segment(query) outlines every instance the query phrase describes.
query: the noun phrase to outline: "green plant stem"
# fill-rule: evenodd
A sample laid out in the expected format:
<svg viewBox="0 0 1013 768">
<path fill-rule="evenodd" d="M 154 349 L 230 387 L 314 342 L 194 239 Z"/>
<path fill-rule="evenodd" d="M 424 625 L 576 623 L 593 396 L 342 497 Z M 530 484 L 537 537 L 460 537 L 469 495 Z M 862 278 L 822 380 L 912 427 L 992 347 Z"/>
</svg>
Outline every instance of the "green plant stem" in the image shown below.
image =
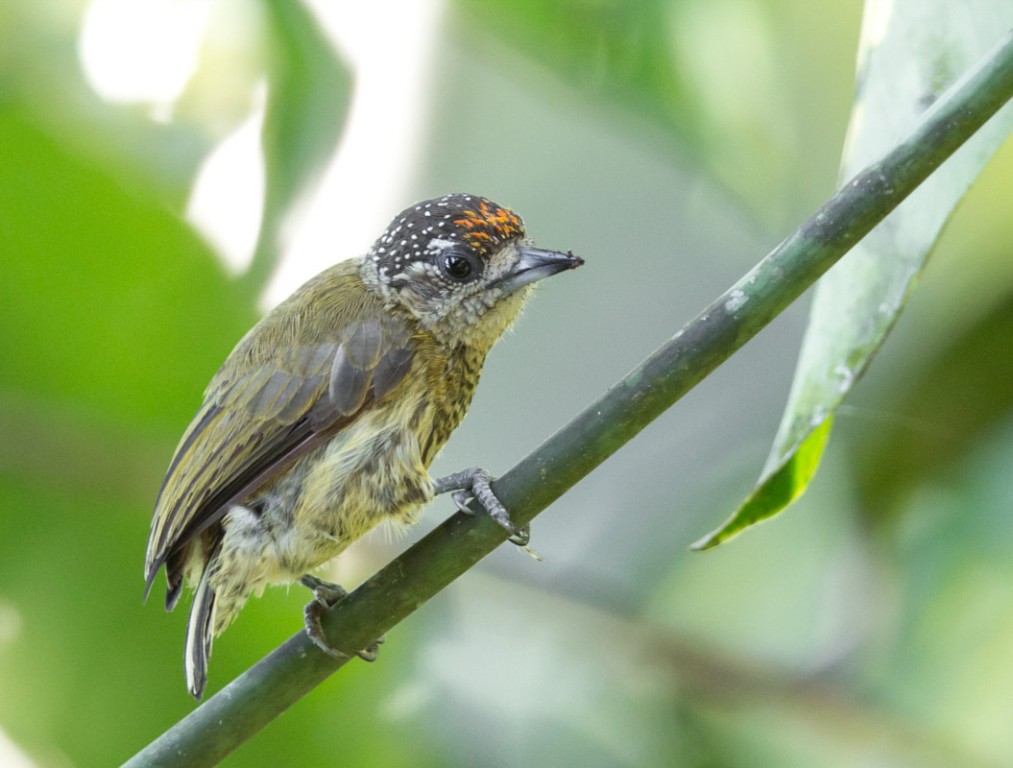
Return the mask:
<svg viewBox="0 0 1013 768">
<path fill-rule="evenodd" d="M 494 488 L 517 524 L 525 524 L 638 433 L 764 327 L 875 226 L 1013 96 L 1013 33 L 1007 34 L 997 47 L 929 110 L 917 130 L 883 158 L 861 172 L 742 279 L 602 397 L 499 480 Z M 127 762 L 126 766 L 210 766 L 220 760 L 344 664 L 324 655 L 301 632 L 268 655 Z M 504 541 L 506 532 L 485 516 L 458 514 L 453 516 L 354 591 L 325 617 L 324 628 L 332 644 L 343 649 L 363 648 L 427 601 Z"/>
</svg>

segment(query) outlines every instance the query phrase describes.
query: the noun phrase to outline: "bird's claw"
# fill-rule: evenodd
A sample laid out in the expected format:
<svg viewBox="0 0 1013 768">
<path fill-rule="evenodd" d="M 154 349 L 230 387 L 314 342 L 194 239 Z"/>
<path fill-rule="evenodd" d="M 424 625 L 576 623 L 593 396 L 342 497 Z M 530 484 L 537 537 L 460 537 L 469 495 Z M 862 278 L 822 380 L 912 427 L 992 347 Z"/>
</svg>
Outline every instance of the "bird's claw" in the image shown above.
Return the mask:
<svg viewBox="0 0 1013 768">
<path fill-rule="evenodd" d="M 512 544 L 527 549 L 530 541 L 530 526 L 524 526 L 515 530 L 507 540 Z"/>
<path fill-rule="evenodd" d="M 347 659 L 350 655 L 331 645 L 324 634 L 321 621 L 326 612 L 343 600 L 348 594 L 344 588 L 337 584 L 325 581 L 307 573 L 300 579 L 301 583 L 311 589 L 315 599 L 309 602 L 304 608 L 305 631 L 310 640 L 323 652 L 336 659 Z M 383 636 L 365 648 L 355 652 L 356 657 L 368 662 L 376 661 L 379 651 L 379 644 L 385 642 L 385 636 Z"/>
<path fill-rule="evenodd" d="M 505 507 L 495 494 L 491 487 L 492 477 L 486 470 L 475 467 L 435 480 L 433 493 L 437 495 L 452 491 L 452 498 L 457 508 L 467 514 L 474 514 L 468 503 L 473 497 L 479 503 L 489 516 L 510 534 L 509 541 L 515 545 L 527 548 L 530 538 L 530 526 L 519 527 L 514 525 Z"/>
<path fill-rule="evenodd" d="M 312 591 L 317 602 L 321 605 L 324 610 L 328 609 L 336 605 L 348 595 L 347 591 L 339 585 L 319 578 L 310 574 L 306 574 L 300 578 L 300 582 Z"/>
</svg>

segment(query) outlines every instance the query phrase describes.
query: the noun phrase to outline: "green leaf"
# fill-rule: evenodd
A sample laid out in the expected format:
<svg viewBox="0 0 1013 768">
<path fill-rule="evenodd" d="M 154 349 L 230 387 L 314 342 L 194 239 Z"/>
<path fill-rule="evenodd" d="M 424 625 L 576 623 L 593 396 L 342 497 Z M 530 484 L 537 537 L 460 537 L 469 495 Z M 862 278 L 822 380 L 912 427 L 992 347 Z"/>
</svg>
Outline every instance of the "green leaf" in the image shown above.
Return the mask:
<svg viewBox="0 0 1013 768">
<path fill-rule="evenodd" d="M 269 40 L 268 93 L 262 140 L 266 177 L 263 217 L 251 267 L 242 277 L 241 285 L 253 294 L 258 293 L 270 275 L 283 247 L 282 234 L 301 200 L 317 180 L 331 154 L 335 151 L 344 125 L 351 94 L 351 76 L 303 3 L 286 0 L 264 0 L 267 16 Z"/>
<path fill-rule="evenodd" d="M 733 520 L 693 544 L 691 549 L 698 550 L 709 549 L 723 543 L 745 528 L 769 518 L 792 503 L 803 493 L 808 482 L 815 472 L 830 433 L 833 420 L 831 416 L 825 420 L 806 437 L 787 461 L 781 464 L 759 484 L 737 511 Z"/>
<path fill-rule="evenodd" d="M 947 219 L 983 166 L 1013 128 L 1013 110 L 1007 105 L 819 282 L 789 401 L 768 460 L 755 491 L 721 528 L 700 541 L 698 548 L 721 543 L 754 522 L 775 515 L 803 493 L 815 472 L 829 432 L 829 419 L 879 349 L 901 311 Z M 1013 7 L 1005 0 L 977 0 L 971 3 L 924 2 L 920 0 L 871 0 L 866 4 L 859 58 L 858 89 L 840 176 L 845 180 L 886 151 L 919 121 L 932 104 L 1013 25 Z"/>
</svg>

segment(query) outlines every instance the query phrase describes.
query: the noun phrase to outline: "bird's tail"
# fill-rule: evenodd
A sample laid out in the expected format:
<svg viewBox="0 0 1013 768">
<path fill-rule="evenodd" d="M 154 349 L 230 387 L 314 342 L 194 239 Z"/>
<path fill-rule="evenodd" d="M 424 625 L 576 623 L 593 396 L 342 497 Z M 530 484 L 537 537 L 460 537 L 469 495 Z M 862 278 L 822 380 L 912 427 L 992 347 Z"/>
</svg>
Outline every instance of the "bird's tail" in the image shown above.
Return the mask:
<svg viewBox="0 0 1013 768">
<path fill-rule="evenodd" d="M 212 569 L 210 561 L 205 567 L 199 582 L 190 611 L 186 635 L 185 654 L 185 673 L 189 691 L 198 700 L 202 698 L 207 679 L 207 669 L 212 647 L 215 618 L 216 595 L 209 582 L 209 577 Z"/>
</svg>

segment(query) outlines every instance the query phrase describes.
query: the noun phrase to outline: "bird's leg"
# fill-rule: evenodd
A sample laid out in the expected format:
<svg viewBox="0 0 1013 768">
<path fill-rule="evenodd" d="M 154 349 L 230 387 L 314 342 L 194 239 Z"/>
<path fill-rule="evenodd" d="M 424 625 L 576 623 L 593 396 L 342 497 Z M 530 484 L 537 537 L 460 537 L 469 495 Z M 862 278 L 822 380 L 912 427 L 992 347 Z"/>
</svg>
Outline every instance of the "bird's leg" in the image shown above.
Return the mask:
<svg viewBox="0 0 1013 768">
<path fill-rule="evenodd" d="M 299 579 L 302 584 L 312 590 L 315 598 L 304 607 L 305 629 L 308 637 L 320 650 L 337 659 L 349 658 L 347 654 L 330 645 L 323 632 L 321 621 L 325 613 L 348 595 L 347 591 L 340 585 L 325 581 L 307 573 Z M 377 641 L 354 653 L 362 660 L 372 662 L 377 658 L 379 650 L 378 646 L 385 641 L 385 637 L 380 637 Z"/>
<path fill-rule="evenodd" d="M 521 528 L 514 525 L 505 507 L 496 496 L 491 488 L 492 476 L 482 468 L 474 467 L 437 479 L 434 483 L 434 494 L 438 495 L 452 491 L 452 497 L 459 510 L 468 514 L 473 514 L 467 503 L 470 497 L 476 499 L 490 517 L 511 534 L 508 541 L 519 546 L 526 547 L 530 539 L 530 530 L 528 526 Z"/>
</svg>

